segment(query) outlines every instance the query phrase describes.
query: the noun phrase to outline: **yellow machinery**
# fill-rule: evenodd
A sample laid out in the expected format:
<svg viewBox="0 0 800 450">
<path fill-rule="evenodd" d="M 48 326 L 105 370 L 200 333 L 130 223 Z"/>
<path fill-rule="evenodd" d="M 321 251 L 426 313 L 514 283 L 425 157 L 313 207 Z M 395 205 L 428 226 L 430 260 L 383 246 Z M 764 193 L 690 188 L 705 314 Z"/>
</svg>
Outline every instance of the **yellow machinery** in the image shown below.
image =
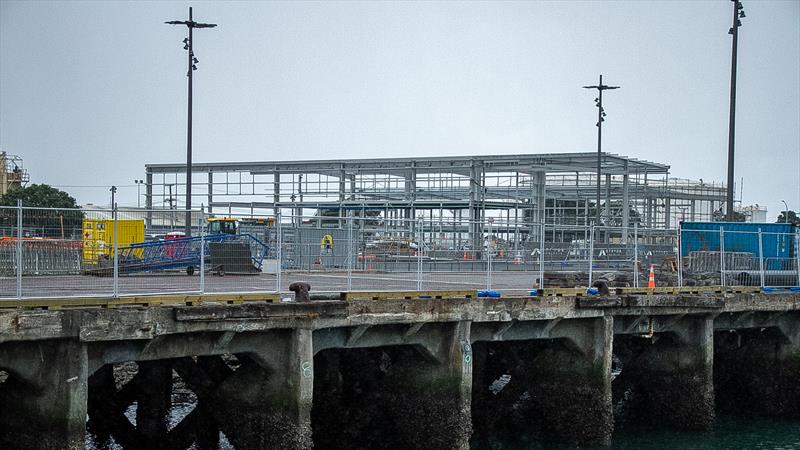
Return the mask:
<svg viewBox="0 0 800 450">
<path fill-rule="evenodd" d="M 229 234 L 234 235 L 238 233 L 238 219 L 226 217 L 221 218 L 208 218 L 208 234 Z"/>
<path fill-rule="evenodd" d="M 263 226 L 270 227 L 274 227 L 274 219 L 270 218 L 246 219 L 242 220 L 228 217 L 222 217 L 218 218 L 208 218 L 208 234 L 229 234 L 234 235 L 240 233 L 240 224 L 248 228 Z M 243 232 L 247 233 L 248 229 Z"/>
<path fill-rule="evenodd" d="M 83 259 L 85 264 L 97 264 L 104 259 L 109 259 L 113 258 L 114 238 L 114 219 L 84 219 L 82 228 L 83 234 Z M 143 219 L 134 219 L 132 220 L 117 220 L 117 247 L 121 248 L 130 245 L 144 242 L 145 228 L 145 223 Z"/>
</svg>

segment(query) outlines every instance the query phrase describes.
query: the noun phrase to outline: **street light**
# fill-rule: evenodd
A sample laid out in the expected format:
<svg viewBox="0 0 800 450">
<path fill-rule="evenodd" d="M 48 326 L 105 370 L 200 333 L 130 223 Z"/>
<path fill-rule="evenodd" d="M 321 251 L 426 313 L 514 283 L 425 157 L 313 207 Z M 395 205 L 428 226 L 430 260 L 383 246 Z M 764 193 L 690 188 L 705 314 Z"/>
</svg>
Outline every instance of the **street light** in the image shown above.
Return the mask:
<svg viewBox="0 0 800 450">
<path fill-rule="evenodd" d="M 600 226 L 600 207 L 601 185 L 600 179 L 601 177 L 601 146 L 602 124 L 606 115 L 602 105 L 603 93 L 604 90 L 614 89 L 618 89 L 620 86 L 609 86 L 603 84 L 603 77 L 601 73 L 599 80 L 599 84 L 591 86 L 583 86 L 583 88 L 590 89 L 598 89 L 598 96 L 595 100 L 596 106 L 598 109 L 598 120 L 596 124 L 598 129 L 597 146 L 597 165 L 596 169 L 597 183 L 595 225 Z"/>
<path fill-rule="evenodd" d="M 785 207 L 784 215 L 785 221 L 785 223 L 788 223 L 788 205 L 786 201 L 785 200 L 781 200 Z"/>
<path fill-rule="evenodd" d="M 143 183 L 144 185 L 144 180 L 136 179 L 134 181 L 137 187 L 137 208 L 140 208 L 140 188 Z"/>
<path fill-rule="evenodd" d="M 192 75 L 193 71 L 198 69 L 196 65 L 199 61 L 195 56 L 193 49 L 193 28 L 212 28 L 218 26 L 215 24 L 194 22 L 192 16 L 192 7 L 189 7 L 189 21 L 169 21 L 164 23 L 174 25 L 187 25 L 189 36 L 182 41 L 184 50 L 188 50 L 188 67 L 187 71 L 188 83 L 188 109 L 187 132 L 187 156 L 186 179 L 186 207 L 185 230 L 186 236 L 191 236 L 191 202 L 192 180 L 192 79 Z"/>
<path fill-rule="evenodd" d="M 111 186 L 110 190 L 111 194 L 111 203 L 112 211 L 116 211 L 116 205 L 115 196 L 117 191 L 117 187 L 115 186 Z"/>
<path fill-rule="evenodd" d="M 732 26 L 727 33 L 732 35 L 732 53 L 730 95 L 729 123 L 728 152 L 727 183 L 726 215 L 728 221 L 733 221 L 734 207 L 733 209 L 734 197 L 734 153 L 735 119 L 736 85 L 738 38 L 738 29 L 741 25 L 740 17 L 744 19 L 745 15 L 741 1 L 737 0 L 732 0 L 733 4 L 733 19 Z"/>
</svg>

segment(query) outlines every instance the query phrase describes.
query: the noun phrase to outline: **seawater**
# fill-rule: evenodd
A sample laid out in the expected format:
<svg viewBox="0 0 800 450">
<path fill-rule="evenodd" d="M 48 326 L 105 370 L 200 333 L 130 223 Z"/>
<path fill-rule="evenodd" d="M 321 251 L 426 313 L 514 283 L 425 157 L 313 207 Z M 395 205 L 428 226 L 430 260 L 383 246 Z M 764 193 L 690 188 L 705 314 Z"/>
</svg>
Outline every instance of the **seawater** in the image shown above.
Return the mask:
<svg viewBox="0 0 800 450">
<path fill-rule="evenodd" d="M 603 447 L 595 450 L 742 450 L 746 449 L 769 450 L 800 450 L 800 420 L 784 420 L 760 418 L 747 418 L 724 416 L 718 416 L 712 430 L 707 432 L 681 433 L 657 428 L 631 427 L 615 433 L 611 447 Z M 531 441 L 510 445 L 498 441 L 493 443 L 493 450 L 577 450 L 573 448 Z M 174 405 L 171 412 L 170 427 L 174 425 L 190 412 L 193 405 Z M 95 450 L 104 449 L 123 449 L 117 444 L 113 442 L 97 443 L 91 436 L 87 436 L 87 449 Z M 220 450 L 235 449 L 221 434 Z M 135 407 L 129 409 L 125 415 L 135 424 Z"/>
<path fill-rule="evenodd" d="M 707 432 L 677 432 L 649 427 L 630 427 L 614 434 L 611 446 L 602 449 L 619 450 L 742 450 L 747 449 L 770 450 L 800 450 L 800 420 L 785 420 L 761 418 L 747 418 L 724 416 L 718 416 L 712 430 Z M 494 442 L 494 449 L 513 450 L 573 450 L 574 448 L 543 443 L 536 441 L 531 441 L 509 445 L 500 442 Z"/>
</svg>

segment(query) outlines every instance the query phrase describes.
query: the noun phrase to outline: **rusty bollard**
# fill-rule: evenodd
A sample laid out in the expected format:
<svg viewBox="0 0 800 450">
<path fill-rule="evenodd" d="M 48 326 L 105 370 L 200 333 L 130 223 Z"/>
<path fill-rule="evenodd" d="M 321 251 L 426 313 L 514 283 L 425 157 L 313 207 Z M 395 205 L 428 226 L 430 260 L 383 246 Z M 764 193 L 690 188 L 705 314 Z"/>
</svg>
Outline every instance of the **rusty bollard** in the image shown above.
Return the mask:
<svg viewBox="0 0 800 450">
<path fill-rule="evenodd" d="M 309 292 L 311 288 L 310 284 L 303 282 L 294 282 L 289 285 L 289 290 L 295 293 L 295 302 L 310 302 Z"/>
<path fill-rule="evenodd" d="M 597 288 L 600 296 L 606 296 L 610 295 L 610 290 L 608 284 L 606 280 L 605 280 L 600 279 L 593 282 L 592 287 Z"/>
</svg>

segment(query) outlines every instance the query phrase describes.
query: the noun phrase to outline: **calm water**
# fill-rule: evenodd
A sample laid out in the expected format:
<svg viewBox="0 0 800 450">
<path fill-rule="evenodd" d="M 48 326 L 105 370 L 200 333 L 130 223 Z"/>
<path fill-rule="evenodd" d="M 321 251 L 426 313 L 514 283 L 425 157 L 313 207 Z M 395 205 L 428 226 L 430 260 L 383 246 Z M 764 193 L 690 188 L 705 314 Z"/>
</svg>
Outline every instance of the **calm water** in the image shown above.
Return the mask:
<svg viewBox="0 0 800 450">
<path fill-rule="evenodd" d="M 666 449 L 695 450 L 741 449 L 800 450 L 800 420 L 790 421 L 763 419 L 748 419 L 729 417 L 718 417 L 714 429 L 704 433 L 678 433 L 655 429 L 633 428 L 615 434 L 611 449 L 620 450 L 662 450 Z M 532 442 L 528 444 L 513 446 L 502 446 L 508 450 L 567 450 L 563 447 L 548 446 Z"/>
<path fill-rule="evenodd" d="M 800 420 L 788 421 L 761 419 L 748 419 L 729 417 L 718 417 L 714 429 L 705 433 L 678 433 L 655 429 L 631 428 L 615 434 L 612 447 L 601 449 L 626 450 L 720 450 L 725 449 L 800 450 Z M 568 448 L 542 444 L 537 442 L 531 442 L 527 444 L 512 446 L 504 445 L 498 448 L 508 450 L 573 450 Z M 190 405 L 180 405 L 173 408 L 171 420 L 173 426 L 192 409 Z M 91 437 L 87 436 L 87 449 L 122 449 L 113 442 L 102 444 L 95 443 Z M 222 434 L 220 450 L 233 449 Z M 131 409 L 125 413 L 135 423 L 135 410 Z"/>
</svg>

